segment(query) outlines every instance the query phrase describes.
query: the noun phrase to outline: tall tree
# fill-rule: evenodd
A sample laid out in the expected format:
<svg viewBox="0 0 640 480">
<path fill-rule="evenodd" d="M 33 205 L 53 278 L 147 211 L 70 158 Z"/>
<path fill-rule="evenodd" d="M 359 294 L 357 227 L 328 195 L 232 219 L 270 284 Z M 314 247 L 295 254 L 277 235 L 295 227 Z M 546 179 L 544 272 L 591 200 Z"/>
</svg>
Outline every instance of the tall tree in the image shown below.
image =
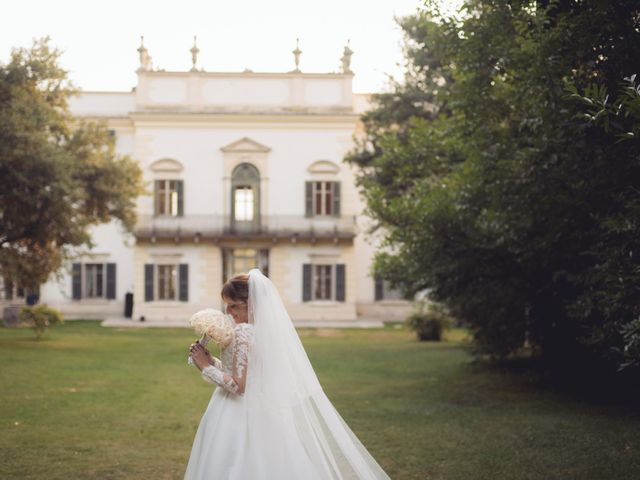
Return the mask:
<svg viewBox="0 0 640 480">
<path fill-rule="evenodd" d="M 49 38 L 34 41 L 30 49 L 13 49 L 9 63 L 0 64 L 0 273 L 15 283 L 30 288 L 36 288 L 61 267 L 63 260 L 71 256 L 75 247 L 91 245 L 89 227 L 118 219 L 124 228 L 130 231 L 135 223 L 135 198 L 143 192 L 141 170 L 132 158 L 115 154 L 114 139 L 104 124 L 80 121 L 73 118 L 68 109 L 68 99 L 77 92 L 67 78 L 67 73 L 58 64 L 60 51 L 49 46 Z"/>
<path fill-rule="evenodd" d="M 621 79 L 640 70 L 640 60 L 635 53 L 640 45 L 640 8 L 636 2 L 468 0 L 461 19 L 443 18 L 435 28 L 428 28 L 430 7 L 413 18 L 429 33 L 421 37 L 406 27 L 409 49 L 435 53 L 448 81 L 438 90 L 427 84 L 438 108 L 444 102 L 447 109 L 433 117 L 414 114 L 393 129 L 380 122 L 366 126 L 371 154 L 366 165 L 358 162 L 363 150 L 362 144 L 346 159 L 362 167 L 360 179 L 370 214 L 385 231 L 385 248 L 376 258 L 376 271 L 410 293 L 429 287 L 432 298 L 446 303 L 456 315 L 473 326 L 477 351 L 499 356 L 515 352 L 526 342 L 559 363 L 589 360 L 609 368 L 622 362 L 622 330 L 640 314 L 639 260 L 640 224 L 636 221 L 640 179 L 640 151 L 635 143 L 621 142 L 585 121 L 582 107 L 566 93 L 568 83 L 582 89 L 596 80 L 613 90 Z"/>
</svg>

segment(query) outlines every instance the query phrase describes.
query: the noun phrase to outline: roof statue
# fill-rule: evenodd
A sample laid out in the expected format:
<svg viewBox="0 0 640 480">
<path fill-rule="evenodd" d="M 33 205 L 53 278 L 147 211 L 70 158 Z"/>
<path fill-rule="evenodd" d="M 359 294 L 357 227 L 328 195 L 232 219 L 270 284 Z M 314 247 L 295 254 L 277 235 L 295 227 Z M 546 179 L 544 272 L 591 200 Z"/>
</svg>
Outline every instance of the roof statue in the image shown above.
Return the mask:
<svg viewBox="0 0 640 480">
<path fill-rule="evenodd" d="M 299 40 L 300 39 L 296 38 L 296 49 L 291 52 L 294 54 L 295 68 L 292 72 L 293 73 L 300 73 L 301 71 L 299 68 L 300 57 L 302 52 L 299 48 Z"/>
<path fill-rule="evenodd" d="M 147 50 L 144 46 L 143 42 L 144 40 L 144 36 L 140 36 L 141 40 L 140 46 L 137 50 L 139 54 L 140 63 L 138 71 L 148 71 L 152 70 L 152 59 Z"/>
<path fill-rule="evenodd" d="M 353 74 L 353 72 L 350 68 L 351 61 L 351 57 L 354 52 L 350 48 L 350 41 L 348 39 L 347 44 L 344 48 L 343 55 L 341 58 L 342 68 L 342 72 L 346 74 Z"/>
<path fill-rule="evenodd" d="M 197 36 L 194 36 L 194 41 L 193 46 L 190 50 L 192 57 L 192 65 L 191 72 L 195 72 L 198 71 L 196 67 L 197 59 L 198 54 L 200 50 L 198 49 L 196 44 L 197 38 Z"/>
</svg>

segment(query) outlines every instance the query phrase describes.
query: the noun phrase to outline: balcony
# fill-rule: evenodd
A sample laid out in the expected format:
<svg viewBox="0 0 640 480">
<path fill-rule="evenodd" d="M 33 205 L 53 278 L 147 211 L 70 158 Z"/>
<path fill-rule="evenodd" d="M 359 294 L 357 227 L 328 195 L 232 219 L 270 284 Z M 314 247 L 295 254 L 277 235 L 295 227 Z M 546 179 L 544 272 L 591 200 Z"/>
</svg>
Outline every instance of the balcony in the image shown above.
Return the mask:
<svg viewBox="0 0 640 480">
<path fill-rule="evenodd" d="M 140 215 L 134 231 L 137 240 L 148 240 L 152 242 L 169 239 L 177 242 L 211 240 L 215 241 L 240 239 L 249 240 L 270 240 L 274 242 L 283 239 L 293 242 L 300 240 L 308 240 L 314 242 L 319 240 L 352 241 L 357 232 L 355 216 L 327 217 L 308 217 L 293 215 L 263 215 L 259 221 L 249 222 L 232 221 L 229 215 L 186 215 L 181 217 Z"/>
</svg>

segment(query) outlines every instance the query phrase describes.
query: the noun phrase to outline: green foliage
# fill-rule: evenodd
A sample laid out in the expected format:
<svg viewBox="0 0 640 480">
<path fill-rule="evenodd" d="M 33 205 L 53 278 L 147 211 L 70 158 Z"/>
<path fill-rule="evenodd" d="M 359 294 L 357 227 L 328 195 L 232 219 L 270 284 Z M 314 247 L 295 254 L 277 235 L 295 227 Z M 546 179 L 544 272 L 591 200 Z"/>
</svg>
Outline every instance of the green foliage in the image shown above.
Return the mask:
<svg viewBox="0 0 640 480">
<path fill-rule="evenodd" d="M 582 116 L 589 124 L 600 128 L 617 139 L 616 143 L 625 142 L 626 146 L 631 146 L 630 151 L 637 151 L 640 143 L 640 86 L 636 81 L 636 73 L 623 79 L 616 92 L 610 95 L 605 85 L 593 83 L 584 88 L 584 94 L 579 93 L 578 87 L 572 83 L 566 85 L 571 98 L 583 104 L 585 110 Z M 621 370 L 631 367 L 640 368 L 640 317 L 627 321 L 617 321 L 609 325 L 610 335 L 619 334 L 623 341 L 614 343 L 612 348 L 619 360 Z M 607 219 L 607 227 L 613 233 L 633 232 L 633 220 L 619 215 Z M 635 220 L 640 211 L 637 189 L 634 195 L 627 195 L 627 205 L 630 213 Z M 633 248 L 628 248 L 631 269 L 628 275 L 628 281 L 639 281 L 638 266 L 633 263 Z M 614 282 L 622 283 L 623 278 L 609 279 Z M 619 300 L 622 296 L 618 294 L 612 300 Z M 638 313 L 637 309 L 629 309 L 631 313 Z M 621 263 L 628 259 L 620 259 Z M 585 302 L 589 307 L 590 303 Z"/>
<path fill-rule="evenodd" d="M 629 367 L 640 367 L 640 317 L 622 326 L 621 331 L 623 338 L 623 349 L 622 354 L 625 361 L 621 364 L 621 369 Z"/>
<path fill-rule="evenodd" d="M 640 85 L 636 80 L 637 75 L 633 74 L 629 77 L 625 77 L 618 89 L 617 97 L 610 96 L 605 85 L 594 83 L 584 88 L 584 92 L 580 93 L 575 84 L 568 84 L 567 89 L 570 94 L 570 98 L 574 98 L 584 104 L 585 108 L 584 117 L 589 123 L 599 126 L 607 133 L 611 132 L 616 134 L 620 140 L 640 140 Z"/>
<path fill-rule="evenodd" d="M 435 304 L 429 304 L 424 301 L 417 301 L 414 305 L 414 311 L 406 320 L 407 326 L 416 332 L 417 338 L 421 341 L 426 341 L 430 340 L 437 341 L 441 341 L 444 331 L 450 328 L 454 322 L 441 305 Z"/>
<path fill-rule="evenodd" d="M 142 192 L 142 171 L 131 157 L 116 155 L 114 139 L 104 124 L 76 121 L 68 112 L 68 99 L 77 92 L 67 79 L 67 72 L 58 67 L 59 51 L 50 48 L 48 38 L 33 42 L 31 49 L 14 49 L 8 64 L 0 64 L 0 270 L 17 284 L 34 289 L 60 268 L 62 261 L 72 255 L 74 247 L 91 246 L 89 226 L 117 219 L 130 231 L 135 223 L 135 200 Z"/>
<path fill-rule="evenodd" d="M 30 307 L 22 307 L 18 315 L 19 322 L 31 326 L 36 334 L 36 338 L 39 339 L 43 336 L 47 328 L 51 326 L 64 323 L 63 317 L 62 313 L 55 309 L 48 307 L 45 303 Z"/>
<path fill-rule="evenodd" d="M 384 242 L 375 262 L 375 273 L 411 294 L 428 288 L 431 300 L 444 303 L 457 318 L 471 326 L 477 353 L 500 357 L 516 353 L 525 342 L 558 365 L 593 366 L 611 372 L 624 362 L 622 328 L 640 314 L 640 147 L 637 142 L 624 142 L 599 126 L 606 114 L 593 119 L 585 118 L 584 104 L 567 94 L 567 85 L 574 85 L 578 93 L 596 82 L 607 91 L 615 91 L 621 79 L 640 71 L 640 34 L 636 25 L 640 9 L 636 2 L 526 2 L 467 0 L 462 19 L 443 18 L 434 26 L 432 2 L 410 21 L 401 21 L 407 36 L 407 84 L 423 91 L 430 104 L 419 107 L 401 86 L 384 98 L 414 106 L 401 119 L 379 100 L 373 112 L 363 117 L 367 137 L 345 160 L 360 168 L 358 181 L 367 202 L 367 211 L 384 233 Z M 613 118 L 609 112 L 610 125 L 620 124 L 619 132 L 635 132 L 638 124 L 629 113 Z M 637 106 L 628 88 L 626 100 L 606 100 L 630 113 Z"/>
</svg>

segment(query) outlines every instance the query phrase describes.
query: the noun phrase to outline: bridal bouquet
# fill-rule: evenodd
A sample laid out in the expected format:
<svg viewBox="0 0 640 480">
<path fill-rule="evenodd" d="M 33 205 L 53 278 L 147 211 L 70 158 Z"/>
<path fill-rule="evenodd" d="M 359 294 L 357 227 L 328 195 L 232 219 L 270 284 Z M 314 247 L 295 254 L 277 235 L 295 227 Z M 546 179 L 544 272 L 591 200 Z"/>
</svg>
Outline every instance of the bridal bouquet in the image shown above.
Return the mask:
<svg viewBox="0 0 640 480">
<path fill-rule="evenodd" d="M 196 312 L 189 320 L 189 325 L 194 328 L 196 332 L 202 338 L 197 342 L 204 346 L 211 340 L 218 344 L 222 349 L 230 344 L 233 338 L 234 331 L 233 328 L 234 321 L 230 316 L 222 313 L 221 311 L 209 308 Z M 189 356 L 188 363 L 193 364 L 192 356 Z"/>
</svg>

